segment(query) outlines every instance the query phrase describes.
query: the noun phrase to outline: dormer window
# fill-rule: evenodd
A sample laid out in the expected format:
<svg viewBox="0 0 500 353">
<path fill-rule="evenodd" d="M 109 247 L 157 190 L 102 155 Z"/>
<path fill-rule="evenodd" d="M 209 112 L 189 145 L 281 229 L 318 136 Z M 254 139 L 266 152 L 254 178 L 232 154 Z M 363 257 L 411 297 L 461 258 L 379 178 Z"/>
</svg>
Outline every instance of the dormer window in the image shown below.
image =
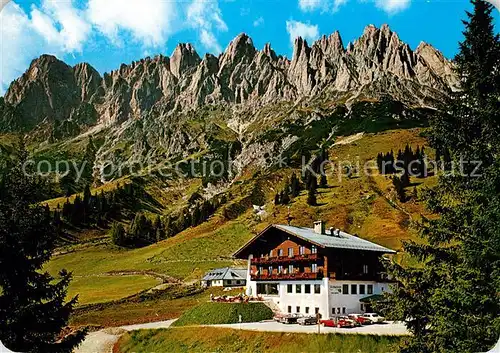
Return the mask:
<svg viewBox="0 0 500 353">
<path fill-rule="evenodd" d="M 305 248 L 304 246 L 300 246 L 299 249 L 299 253 L 300 255 L 304 255 L 305 253 Z"/>
<path fill-rule="evenodd" d="M 279 257 L 283 256 L 283 249 L 278 249 L 278 255 Z"/>
<path fill-rule="evenodd" d="M 317 254 L 317 247 L 314 245 L 313 244 L 311 250 L 312 254 Z"/>
<path fill-rule="evenodd" d="M 288 248 L 288 255 L 289 257 L 293 257 L 294 255 L 294 253 L 293 248 Z"/>
</svg>

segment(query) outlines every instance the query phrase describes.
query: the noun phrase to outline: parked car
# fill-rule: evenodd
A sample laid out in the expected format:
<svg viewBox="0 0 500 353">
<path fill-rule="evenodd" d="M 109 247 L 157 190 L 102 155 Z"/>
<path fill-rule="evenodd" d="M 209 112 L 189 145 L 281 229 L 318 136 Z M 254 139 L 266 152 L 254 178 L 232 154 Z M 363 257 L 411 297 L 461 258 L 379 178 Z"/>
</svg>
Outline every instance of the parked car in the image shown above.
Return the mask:
<svg viewBox="0 0 500 353">
<path fill-rule="evenodd" d="M 349 314 L 348 316 L 350 319 L 355 321 L 361 325 L 369 325 L 374 323 L 369 319 L 363 316 L 363 314 Z"/>
<path fill-rule="evenodd" d="M 296 320 L 299 325 L 316 325 L 317 323 L 317 321 L 316 317 L 312 316 L 305 316 L 307 317 L 302 317 Z"/>
<path fill-rule="evenodd" d="M 352 320 L 346 317 L 339 317 L 337 318 L 332 318 L 325 320 L 320 320 L 320 322 L 323 326 L 328 327 L 348 328 L 352 328 L 356 326 L 356 323 Z"/>
<path fill-rule="evenodd" d="M 374 323 L 383 323 L 385 320 L 385 318 L 381 316 L 376 313 L 365 313 L 362 317 L 366 318 L 370 320 Z"/>
<path fill-rule="evenodd" d="M 277 322 L 281 322 L 284 316 L 283 314 L 279 314 L 279 313 L 275 315 L 273 319 L 273 320 Z"/>
<path fill-rule="evenodd" d="M 353 320 L 347 316 L 341 316 L 337 318 L 337 327 L 338 327 L 358 327 L 362 325 L 355 320 Z"/>
<path fill-rule="evenodd" d="M 283 315 L 281 318 L 280 322 L 286 324 L 297 324 L 298 319 L 302 316 L 295 314 L 289 314 L 287 315 Z"/>
</svg>

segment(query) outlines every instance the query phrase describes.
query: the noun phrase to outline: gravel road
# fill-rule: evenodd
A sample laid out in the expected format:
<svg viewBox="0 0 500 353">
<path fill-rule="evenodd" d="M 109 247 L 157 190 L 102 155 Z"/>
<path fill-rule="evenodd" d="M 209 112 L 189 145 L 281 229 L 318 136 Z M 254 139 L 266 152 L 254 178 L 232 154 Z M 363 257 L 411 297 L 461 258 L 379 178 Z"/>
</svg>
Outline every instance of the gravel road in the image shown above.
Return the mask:
<svg viewBox="0 0 500 353">
<path fill-rule="evenodd" d="M 121 336 L 128 331 L 131 331 L 145 329 L 156 329 L 169 328 L 170 326 L 175 320 L 169 320 L 167 321 L 156 322 L 143 324 L 124 326 L 117 328 L 109 328 L 94 332 L 88 334 L 82 344 L 73 353 L 112 353 L 113 347 Z"/>
</svg>

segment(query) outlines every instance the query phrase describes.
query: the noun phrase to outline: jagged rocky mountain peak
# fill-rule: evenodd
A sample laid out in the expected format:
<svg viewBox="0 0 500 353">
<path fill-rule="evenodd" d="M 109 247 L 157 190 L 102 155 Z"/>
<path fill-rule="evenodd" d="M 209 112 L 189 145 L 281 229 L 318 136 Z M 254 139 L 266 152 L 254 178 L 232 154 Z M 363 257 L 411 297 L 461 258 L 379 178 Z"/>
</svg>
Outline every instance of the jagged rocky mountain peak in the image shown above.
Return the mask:
<svg viewBox="0 0 500 353">
<path fill-rule="evenodd" d="M 50 55 L 44 55 L 33 61 L 26 73 L 12 84 L 5 97 L 5 103 L 17 107 L 23 117 L 34 124 L 44 121 L 68 119 L 75 116 L 74 111 L 80 111 L 85 104 L 85 110 L 91 110 L 99 123 L 118 123 L 147 116 L 154 110 L 156 115 L 165 116 L 175 111 L 181 112 L 207 105 L 243 105 L 254 109 L 265 104 L 309 98 L 327 92 L 330 97 L 349 96 L 348 103 L 361 97 L 373 99 L 390 96 L 399 101 L 416 106 L 431 106 L 451 90 L 457 88 L 457 80 L 452 63 L 430 44 L 422 43 L 414 51 L 405 43 L 386 24 L 378 28 L 369 24 L 358 39 L 344 47 L 342 38 L 339 32 L 323 36 L 310 45 L 301 36 L 294 40 L 292 59 L 276 54 L 268 42 L 261 51 L 256 49 L 252 40 L 247 34 L 242 33 L 235 37 L 218 57 L 207 53 L 202 59 L 190 43 L 181 43 L 176 46 L 170 58 L 161 55 L 136 61 L 128 65 L 123 64 L 116 70 L 101 76 L 91 65 L 84 63 L 72 67 Z"/>
<path fill-rule="evenodd" d="M 171 56 L 170 63 L 171 72 L 175 77 L 179 78 L 187 71 L 192 68 L 196 67 L 201 61 L 199 56 L 195 49 L 191 44 L 187 43 L 181 43 L 177 45 L 177 46 Z"/>
</svg>

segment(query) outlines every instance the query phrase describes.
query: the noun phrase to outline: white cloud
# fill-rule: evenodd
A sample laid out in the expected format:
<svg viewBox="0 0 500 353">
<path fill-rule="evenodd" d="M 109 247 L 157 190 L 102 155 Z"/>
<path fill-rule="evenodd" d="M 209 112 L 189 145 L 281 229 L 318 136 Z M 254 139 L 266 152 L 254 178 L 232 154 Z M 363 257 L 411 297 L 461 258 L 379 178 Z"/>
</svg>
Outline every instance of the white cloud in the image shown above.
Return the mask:
<svg viewBox="0 0 500 353">
<path fill-rule="evenodd" d="M 347 0 L 299 0 L 299 8 L 304 12 L 311 12 L 319 10 L 324 11 L 329 11 L 336 12 L 344 5 L 349 1 Z M 397 13 L 404 10 L 408 8 L 412 0 L 359 0 L 359 2 L 364 3 L 374 3 L 376 7 L 384 11 L 390 15 Z"/>
<path fill-rule="evenodd" d="M 30 16 L 15 2 L 8 3 L 0 14 L 1 33 L 0 54 L 0 95 L 4 93 L 12 81 L 22 75 L 29 65 L 32 59 L 42 54 L 51 54 L 59 56 L 68 53 L 81 52 L 91 30 L 90 26 L 84 19 L 81 11 L 73 7 L 72 1 L 59 2 L 43 0 L 40 7 L 32 6 Z"/>
<path fill-rule="evenodd" d="M 301 37 L 311 43 L 319 38 L 319 29 L 317 25 L 312 25 L 292 20 L 286 22 L 286 26 L 292 45 L 297 37 Z"/>
<path fill-rule="evenodd" d="M 333 5 L 333 12 L 337 12 L 340 8 L 342 6 L 346 4 L 347 2 L 347 0 L 334 0 Z"/>
<path fill-rule="evenodd" d="M 171 1 L 157 0 L 89 0 L 87 12 L 89 21 L 92 23 L 115 44 L 119 45 L 123 43 L 120 34 L 124 31 L 131 34 L 135 40 L 141 42 L 146 47 L 158 47 L 165 44 L 169 36 L 173 31 L 173 23 L 176 19 L 176 13 L 175 2 Z"/>
<path fill-rule="evenodd" d="M 200 32 L 200 41 L 206 48 L 210 48 L 214 50 L 214 51 L 218 53 L 222 52 L 222 49 L 217 40 L 217 39 L 213 33 L 208 31 L 205 29 L 201 29 Z"/>
<path fill-rule="evenodd" d="M 34 36 L 30 32 L 30 21 L 25 12 L 16 4 L 12 2 L 7 4 L 0 14 L 1 34 L 0 51 L 1 49 L 0 64 L 1 93 L 4 93 L 12 81 L 22 74 L 26 69 L 29 64 L 29 60 L 25 59 L 31 55 L 36 55 L 38 45 L 37 41 L 41 39 Z"/>
<path fill-rule="evenodd" d="M 375 0 L 375 5 L 387 13 L 391 15 L 399 12 L 404 10 L 408 8 L 411 2 L 411 0 Z"/>
<path fill-rule="evenodd" d="M 222 17 L 222 14 L 217 1 L 195 0 L 187 7 L 187 20 L 191 27 L 199 31 L 200 42 L 204 45 L 206 49 L 215 51 L 215 54 L 221 53 L 222 49 L 214 33 L 214 28 L 219 31 L 226 32 L 228 28 Z"/>
<path fill-rule="evenodd" d="M 306 12 L 318 10 L 320 8 L 324 6 L 324 0 L 299 0 L 299 7 L 302 11 Z"/>
<path fill-rule="evenodd" d="M 42 10 L 51 18 L 53 18 L 53 28 L 58 34 L 58 40 L 64 51 L 72 52 L 73 51 L 81 51 L 84 43 L 86 41 L 91 30 L 91 26 L 84 18 L 83 12 L 73 6 L 73 0 L 67 1 L 44 0 L 42 3 Z M 34 11 L 40 11 L 33 7 L 32 16 Z M 56 26 L 57 24 L 61 29 L 57 31 Z"/>
<path fill-rule="evenodd" d="M 255 27 L 258 27 L 262 25 L 263 23 L 264 25 L 264 18 L 262 17 L 258 17 L 260 18 L 255 19 L 253 23 L 254 28 Z"/>
</svg>

